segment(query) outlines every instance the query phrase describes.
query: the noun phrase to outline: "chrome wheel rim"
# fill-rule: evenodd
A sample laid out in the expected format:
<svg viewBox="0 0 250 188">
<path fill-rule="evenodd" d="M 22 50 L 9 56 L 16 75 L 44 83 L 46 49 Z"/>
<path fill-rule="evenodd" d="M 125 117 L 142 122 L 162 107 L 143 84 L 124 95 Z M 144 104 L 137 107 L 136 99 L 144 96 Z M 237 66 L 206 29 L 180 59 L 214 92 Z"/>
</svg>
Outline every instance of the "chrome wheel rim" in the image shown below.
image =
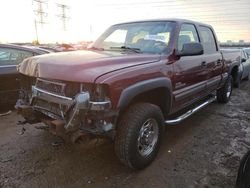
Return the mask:
<svg viewBox="0 0 250 188">
<path fill-rule="evenodd" d="M 228 85 L 226 96 L 227 96 L 228 99 L 230 97 L 232 89 L 232 86 L 230 82 Z"/>
<path fill-rule="evenodd" d="M 141 156 L 145 157 L 151 154 L 155 147 L 158 140 L 159 130 L 157 121 L 154 119 L 147 119 L 143 124 L 139 132 L 138 140 L 137 144 L 138 152 L 139 152 Z"/>
</svg>

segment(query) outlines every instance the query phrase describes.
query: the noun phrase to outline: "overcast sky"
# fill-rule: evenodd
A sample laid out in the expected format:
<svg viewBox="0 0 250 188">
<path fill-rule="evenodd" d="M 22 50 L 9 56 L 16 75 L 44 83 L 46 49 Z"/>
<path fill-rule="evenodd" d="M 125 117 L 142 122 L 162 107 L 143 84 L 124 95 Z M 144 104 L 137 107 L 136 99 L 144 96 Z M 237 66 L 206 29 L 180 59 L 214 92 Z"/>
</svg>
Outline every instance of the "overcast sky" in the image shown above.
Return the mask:
<svg viewBox="0 0 250 188">
<path fill-rule="evenodd" d="M 109 26 L 116 23 L 132 20 L 158 18 L 184 18 L 207 23 L 213 25 L 220 41 L 225 41 L 230 40 L 237 41 L 241 40 L 250 41 L 250 0 L 158 0 L 88 0 L 42 0 L 47 2 L 42 5 L 45 14 L 44 17 L 45 24 L 41 25 L 37 24 L 38 36 L 40 42 L 74 42 L 88 40 L 93 40 Z M 33 11 L 38 9 L 38 4 L 33 0 L 0 0 L 0 21 L 1 25 L 0 34 L 0 42 L 30 42 L 36 39 L 35 24 L 35 19 L 39 22 L 39 16 Z M 63 26 L 62 22 L 58 16 L 62 13 L 57 3 L 67 4 L 70 8 L 66 10 L 66 16 L 70 18 L 66 23 L 66 31 L 63 31 Z"/>
</svg>

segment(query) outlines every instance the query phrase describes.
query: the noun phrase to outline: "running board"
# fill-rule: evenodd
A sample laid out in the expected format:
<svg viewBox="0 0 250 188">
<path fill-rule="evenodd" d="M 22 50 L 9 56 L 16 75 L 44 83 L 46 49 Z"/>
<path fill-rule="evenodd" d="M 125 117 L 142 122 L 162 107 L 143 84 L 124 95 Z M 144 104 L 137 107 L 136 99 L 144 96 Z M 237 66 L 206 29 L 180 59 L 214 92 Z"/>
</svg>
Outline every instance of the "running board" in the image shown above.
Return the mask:
<svg viewBox="0 0 250 188">
<path fill-rule="evenodd" d="M 193 109 L 192 109 L 188 111 L 184 114 L 180 116 L 175 119 L 171 120 L 166 120 L 165 123 L 167 125 L 175 125 L 183 121 L 189 117 L 196 112 L 205 107 L 209 104 L 215 101 L 216 100 L 216 96 L 212 96 L 214 97 L 210 98 L 206 101 Z"/>
</svg>

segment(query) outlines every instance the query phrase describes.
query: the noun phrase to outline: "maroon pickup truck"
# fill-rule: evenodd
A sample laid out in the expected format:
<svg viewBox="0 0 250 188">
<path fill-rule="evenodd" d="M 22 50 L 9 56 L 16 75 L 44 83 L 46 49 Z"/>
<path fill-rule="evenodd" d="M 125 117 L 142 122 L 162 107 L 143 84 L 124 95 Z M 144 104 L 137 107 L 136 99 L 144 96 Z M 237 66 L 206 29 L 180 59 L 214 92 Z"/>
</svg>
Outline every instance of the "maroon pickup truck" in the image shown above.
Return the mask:
<svg viewBox="0 0 250 188">
<path fill-rule="evenodd" d="M 241 53 L 233 52 L 224 54 L 220 51 L 213 28 L 208 25 L 187 20 L 161 19 L 163 20 L 152 20 L 124 23 L 115 25 L 106 30 L 93 44 L 87 51 L 65 52 L 34 57 L 24 60 L 17 70 L 23 75 L 21 79 L 22 91 L 16 107 L 28 123 L 44 122 L 49 127 L 50 131 L 65 138 L 75 141 L 86 135 L 111 137 L 114 141 L 115 152 L 122 163 L 134 169 L 142 169 L 153 161 L 159 149 L 164 130 L 164 125 L 171 125 L 179 123 L 198 110 L 217 99 L 218 102 L 225 103 L 230 99 L 232 88 L 231 65 L 239 60 Z"/>
</svg>

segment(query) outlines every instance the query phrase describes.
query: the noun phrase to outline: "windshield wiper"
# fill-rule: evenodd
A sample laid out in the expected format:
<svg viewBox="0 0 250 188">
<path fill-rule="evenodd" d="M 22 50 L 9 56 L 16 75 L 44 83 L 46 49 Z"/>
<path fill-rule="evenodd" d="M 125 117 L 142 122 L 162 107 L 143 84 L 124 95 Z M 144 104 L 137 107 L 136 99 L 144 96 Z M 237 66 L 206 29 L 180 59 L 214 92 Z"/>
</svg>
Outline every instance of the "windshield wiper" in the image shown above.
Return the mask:
<svg viewBox="0 0 250 188">
<path fill-rule="evenodd" d="M 142 53 L 140 49 L 141 48 L 133 48 L 125 46 L 121 46 L 119 47 L 110 47 L 110 49 L 118 49 L 127 50 L 137 53 Z"/>
</svg>

